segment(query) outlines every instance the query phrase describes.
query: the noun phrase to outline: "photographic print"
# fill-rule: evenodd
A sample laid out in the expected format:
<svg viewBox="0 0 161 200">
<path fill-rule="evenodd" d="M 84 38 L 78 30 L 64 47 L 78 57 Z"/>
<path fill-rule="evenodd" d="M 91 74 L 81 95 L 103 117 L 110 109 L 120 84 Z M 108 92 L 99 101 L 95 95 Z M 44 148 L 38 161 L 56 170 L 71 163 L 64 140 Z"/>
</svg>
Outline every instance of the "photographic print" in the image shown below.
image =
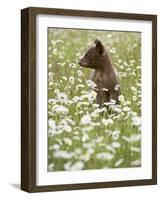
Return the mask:
<svg viewBox="0 0 161 200">
<path fill-rule="evenodd" d="M 137 32 L 125 32 L 64 29 L 56 28 L 48 28 L 48 171 L 95 169 L 121 168 L 136 167 L 141 166 L 141 33 Z"/>
<path fill-rule="evenodd" d="M 141 14 L 72 10 L 45 8 L 30 8 L 21 10 L 21 189 L 28 192 L 39 192 L 63 190 L 101 188 L 144 185 L 153 185 L 157 183 L 157 16 Z"/>
</svg>

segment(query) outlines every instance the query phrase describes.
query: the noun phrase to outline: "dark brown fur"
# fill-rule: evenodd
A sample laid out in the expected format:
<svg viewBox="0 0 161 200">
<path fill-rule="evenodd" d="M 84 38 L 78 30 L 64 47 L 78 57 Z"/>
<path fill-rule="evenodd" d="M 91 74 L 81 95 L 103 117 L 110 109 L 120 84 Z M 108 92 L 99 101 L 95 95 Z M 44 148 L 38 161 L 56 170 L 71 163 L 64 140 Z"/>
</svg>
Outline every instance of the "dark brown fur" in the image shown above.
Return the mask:
<svg viewBox="0 0 161 200">
<path fill-rule="evenodd" d="M 89 68 L 93 69 L 90 79 L 96 83 L 97 87 L 97 103 L 101 105 L 105 102 L 110 102 L 112 99 L 116 101 L 117 104 L 119 102 L 118 99 L 118 98 L 120 94 L 120 89 L 119 87 L 117 91 L 115 87 L 119 84 L 118 83 L 117 77 L 112 64 L 109 54 L 104 47 L 100 40 L 95 40 L 95 45 L 89 48 L 82 59 L 79 61 L 80 66 Z M 104 89 L 102 88 L 107 88 L 104 90 L 108 89 L 108 91 L 103 91 Z"/>
</svg>

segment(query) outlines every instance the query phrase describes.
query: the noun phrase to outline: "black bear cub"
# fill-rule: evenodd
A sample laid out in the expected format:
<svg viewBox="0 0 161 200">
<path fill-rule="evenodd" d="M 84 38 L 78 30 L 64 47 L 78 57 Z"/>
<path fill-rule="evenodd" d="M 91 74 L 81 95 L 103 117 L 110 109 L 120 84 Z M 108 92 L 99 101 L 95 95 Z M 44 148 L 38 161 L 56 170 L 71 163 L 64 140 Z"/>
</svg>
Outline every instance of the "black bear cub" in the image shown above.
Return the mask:
<svg viewBox="0 0 161 200">
<path fill-rule="evenodd" d="M 93 71 L 90 78 L 97 86 L 96 90 L 97 94 L 97 98 L 96 100 L 99 105 L 103 105 L 105 102 L 109 102 L 111 101 L 117 104 L 119 101 L 120 89 L 116 74 L 113 67 L 110 57 L 109 53 L 106 50 L 104 46 L 101 42 L 100 40 L 96 39 L 94 45 L 88 49 L 84 56 L 80 60 L 79 62 L 80 66 L 93 69 Z"/>
</svg>

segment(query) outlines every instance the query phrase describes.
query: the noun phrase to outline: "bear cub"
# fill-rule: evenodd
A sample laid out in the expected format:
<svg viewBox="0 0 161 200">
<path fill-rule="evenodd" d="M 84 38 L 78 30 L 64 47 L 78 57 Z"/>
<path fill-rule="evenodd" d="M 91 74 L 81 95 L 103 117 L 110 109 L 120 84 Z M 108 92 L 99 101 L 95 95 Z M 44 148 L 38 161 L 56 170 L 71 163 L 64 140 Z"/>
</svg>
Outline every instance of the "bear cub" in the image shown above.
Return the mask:
<svg viewBox="0 0 161 200">
<path fill-rule="evenodd" d="M 119 102 L 119 98 L 118 98 L 121 93 L 120 91 L 120 87 L 118 82 L 116 74 L 113 67 L 109 53 L 106 50 L 104 46 L 100 40 L 96 39 L 93 46 L 88 49 L 84 56 L 80 59 L 79 64 L 80 66 L 93 69 L 90 78 L 97 86 L 98 87 L 94 89 L 97 93 L 96 102 L 97 103 L 101 106 L 106 102 L 112 102 L 118 104 Z"/>
</svg>

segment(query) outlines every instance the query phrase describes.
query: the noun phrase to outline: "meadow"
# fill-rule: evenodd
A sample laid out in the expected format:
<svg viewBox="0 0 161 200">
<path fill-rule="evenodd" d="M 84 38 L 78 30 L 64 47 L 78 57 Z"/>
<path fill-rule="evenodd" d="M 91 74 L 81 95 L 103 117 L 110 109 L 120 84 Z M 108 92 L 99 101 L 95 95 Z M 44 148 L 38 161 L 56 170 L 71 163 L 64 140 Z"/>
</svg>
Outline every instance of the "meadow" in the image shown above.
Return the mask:
<svg viewBox="0 0 161 200">
<path fill-rule="evenodd" d="M 92 30 L 85 30 L 63 29 L 49 28 L 48 31 L 48 171 L 80 170 L 95 169 L 118 168 L 138 167 L 141 166 L 141 34 L 133 32 L 96 31 Z M 95 102 L 96 94 L 93 90 L 95 84 L 89 80 L 90 69 L 80 67 L 78 63 L 79 59 L 85 52 L 88 47 L 93 44 L 96 38 L 100 39 L 109 52 L 111 56 L 113 64 L 118 76 L 120 84 L 121 92 L 119 99 L 121 103 L 118 105 L 111 104 L 108 110 L 106 106 L 100 108 Z"/>
</svg>

